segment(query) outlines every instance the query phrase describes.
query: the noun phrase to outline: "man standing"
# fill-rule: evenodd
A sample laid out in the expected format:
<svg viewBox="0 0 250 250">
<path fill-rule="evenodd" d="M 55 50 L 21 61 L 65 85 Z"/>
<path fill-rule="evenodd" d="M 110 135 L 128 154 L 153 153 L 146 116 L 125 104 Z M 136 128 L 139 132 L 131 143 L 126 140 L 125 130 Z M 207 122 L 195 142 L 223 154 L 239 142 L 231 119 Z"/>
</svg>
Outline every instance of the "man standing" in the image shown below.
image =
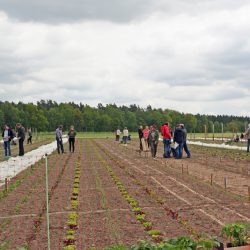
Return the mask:
<svg viewBox="0 0 250 250">
<path fill-rule="evenodd" d="M 182 130 L 184 134 L 183 148 L 187 155 L 187 158 L 190 158 L 191 156 L 191 154 L 187 146 L 187 142 L 186 144 L 187 138 L 187 131 L 184 125 L 185 124 L 180 124 Z"/>
<path fill-rule="evenodd" d="M 250 146 L 250 122 L 248 125 L 248 129 L 247 129 L 245 134 L 247 141 L 247 152 L 249 152 Z"/>
<path fill-rule="evenodd" d="M 58 128 L 57 128 L 55 133 L 56 135 L 57 146 L 58 154 L 60 154 L 60 150 L 61 148 L 61 153 L 64 153 L 64 150 L 62 136 L 62 130 L 63 126 L 61 125 L 59 125 Z"/>
<path fill-rule="evenodd" d="M 4 143 L 5 156 L 8 157 L 6 156 L 11 156 L 10 142 L 13 137 L 13 133 L 11 129 L 6 125 L 5 124 L 4 129 L 2 135 Z"/>
<path fill-rule="evenodd" d="M 28 145 L 29 143 L 32 144 L 32 132 L 30 128 L 28 131 L 28 137 L 29 135 L 27 142 Z"/>
<path fill-rule="evenodd" d="M 24 148 L 23 144 L 25 139 L 25 130 L 23 126 L 19 123 L 17 123 L 16 126 L 18 135 L 19 145 L 19 156 L 23 156 L 24 154 Z"/>
<path fill-rule="evenodd" d="M 171 130 L 169 126 L 169 123 L 167 122 L 165 122 L 161 128 L 161 132 L 163 139 L 164 148 L 164 152 L 163 157 L 165 158 L 169 158 L 170 156 L 171 148 L 170 150 L 171 138 Z"/>
<path fill-rule="evenodd" d="M 126 146 L 127 142 L 129 133 L 127 128 L 126 126 L 123 130 L 123 142 Z"/>
<path fill-rule="evenodd" d="M 142 143 L 143 135 L 143 128 L 141 125 L 138 130 L 139 139 L 140 147 L 140 151 L 143 151 Z"/>
<path fill-rule="evenodd" d="M 176 127 L 175 131 L 174 132 L 174 140 L 176 152 L 176 159 L 181 159 L 182 157 L 182 153 L 184 141 L 184 133 L 179 123 Z"/>
</svg>

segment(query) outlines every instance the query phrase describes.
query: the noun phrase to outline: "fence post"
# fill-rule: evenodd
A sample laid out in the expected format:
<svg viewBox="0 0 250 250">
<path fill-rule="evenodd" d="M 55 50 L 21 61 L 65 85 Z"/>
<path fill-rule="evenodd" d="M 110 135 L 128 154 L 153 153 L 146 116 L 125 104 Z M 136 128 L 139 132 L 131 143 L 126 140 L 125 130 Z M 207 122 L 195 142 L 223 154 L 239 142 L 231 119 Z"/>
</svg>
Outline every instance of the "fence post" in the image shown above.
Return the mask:
<svg viewBox="0 0 250 250">
<path fill-rule="evenodd" d="M 48 158 L 47 154 L 45 154 L 45 158 L 46 174 L 46 205 L 47 213 L 46 211 L 47 221 L 47 230 L 48 246 L 48 250 L 50 250 L 50 229 L 49 214 L 49 202 L 48 187 L 49 189 L 48 184 Z"/>
</svg>

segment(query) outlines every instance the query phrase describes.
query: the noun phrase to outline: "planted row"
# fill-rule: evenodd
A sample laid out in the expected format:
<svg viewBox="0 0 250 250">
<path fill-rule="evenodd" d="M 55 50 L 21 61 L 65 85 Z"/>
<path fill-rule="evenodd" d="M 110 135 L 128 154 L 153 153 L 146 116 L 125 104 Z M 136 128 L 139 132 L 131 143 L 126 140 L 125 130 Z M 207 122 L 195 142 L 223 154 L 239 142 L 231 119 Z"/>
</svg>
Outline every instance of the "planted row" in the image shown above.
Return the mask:
<svg viewBox="0 0 250 250">
<path fill-rule="evenodd" d="M 72 250 L 76 249 L 76 244 L 75 246 L 76 238 L 76 233 L 78 222 L 78 216 L 77 212 L 78 208 L 78 197 L 79 193 L 80 173 L 80 159 L 78 159 L 78 161 L 76 164 L 74 179 L 73 188 L 71 195 L 71 209 L 72 211 L 68 216 L 67 226 L 66 237 L 64 241 L 65 246 L 64 249 L 65 250 Z"/>
</svg>

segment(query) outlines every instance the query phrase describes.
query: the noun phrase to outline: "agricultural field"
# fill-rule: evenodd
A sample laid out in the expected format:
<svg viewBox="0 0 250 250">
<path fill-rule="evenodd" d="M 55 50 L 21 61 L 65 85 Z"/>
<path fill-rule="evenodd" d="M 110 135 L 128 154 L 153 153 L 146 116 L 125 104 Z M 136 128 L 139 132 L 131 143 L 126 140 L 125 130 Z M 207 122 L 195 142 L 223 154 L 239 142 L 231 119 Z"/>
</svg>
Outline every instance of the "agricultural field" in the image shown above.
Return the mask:
<svg viewBox="0 0 250 250">
<path fill-rule="evenodd" d="M 215 237 L 224 243 L 227 239 L 221 236 L 221 228 L 226 224 L 235 222 L 250 223 L 250 206 L 249 197 L 250 175 L 250 154 L 237 150 L 219 149 L 190 145 L 192 156 L 178 160 L 172 158 L 167 160 L 162 158 L 163 146 L 160 141 L 157 156 L 155 160 L 145 153 L 138 153 L 139 143 L 135 138 L 127 146 L 114 142 L 113 134 L 103 134 L 101 139 L 93 134 L 87 137 L 77 139 L 75 153 L 69 153 L 67 144 L 65 154 L 59 155 L 55 152 L 48 156 L 50 236 L 50 249 L 103 249 L 111 246 L 122 245 L 129 247 L 135 244 L 140 240 L 146 240 L 150 242 L 161 242 L 166 239 L 182 236 L 192 236 L 196 238 L 206 238 Z M 25 249 L 38 250 L 48 249 L 46 210 L 46 194 L 45 158 L 23 171 L 11 179 L 6 190 L 1 185 L 0 190 L 0 249 Z"/>
</svg>

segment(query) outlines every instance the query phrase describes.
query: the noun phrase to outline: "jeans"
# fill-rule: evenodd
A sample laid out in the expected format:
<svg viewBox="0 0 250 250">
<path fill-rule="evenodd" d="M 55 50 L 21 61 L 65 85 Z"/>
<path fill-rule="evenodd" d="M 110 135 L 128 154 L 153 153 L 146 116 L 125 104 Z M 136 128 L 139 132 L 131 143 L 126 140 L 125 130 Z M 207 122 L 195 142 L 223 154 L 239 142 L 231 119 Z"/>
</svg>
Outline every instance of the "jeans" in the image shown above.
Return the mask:
<svg viewBox="0 0 250 250">
<path fill-rule="evenodd" d="M 10 141 L 4 141 L 4 144 L 5 156 L 11 156 Z"/>
<path fill-rule="evenodd" d="M 191 157 L 191 154 L 187 146 L 187 144 L 185 141 L 183 144 L 183 148 L 187 155 L 187 157 Z"/>
<path fill-rule="evenodd" d="M 64 153 L 64 151 L 62 139 L 56 138 L 57 144 L 58 155 L 59 153 L 60 155 L 60 150 L 61 148 L 61 153 Z"/>
<path fill-rule="evenodd" d="M 158 144 L 152 141 L 150 145 L 151 149 L 151 154 L 154 159 L 156 156 L 157 150 L 157 146 Z"/>
<path fill-rule="evenodd" d="M 165 158 L 169 158 L 170 156 L 170 151 L 171 153 L 170 149 L 171 150 L 170 146 L 171 142 L 171 139 L 163 139 L 164 149 L 164 153 L 163 157 Z"/>
<path fill-rule="evenodd" d="M 71 148 L 73 153 L 74 153 L 75 147 L 75 138 L 69 138 L 69 150 L 71 153 Z"/>
<path fill-rule="evenodd" d="M 32 136 L 29 136 L 27 142 L 28 145 L 29 143 L 32 144 Z"/>
<path fill-rule="evenodd" d="M 123 136 L 123 143 L 126 144 L 128 139 L 128 136 Z"/>
<path fill-rule="evenodd" d="M 183 142 L 181 143 L 177 143 L 179 144 L 177 148 L 176 149 L 176 157 L 177 159 L 181 159 L 182 158 L 183 146 Z"/>
<path fill-rule="evenodd" d="M 19 156 L 23 156 L 24 154 L 24 149 L 23 142 L 24 144 L 24 139 L 19 139 Z"/>
<path fill-rule="evenodd" d="M 247 152 L 249 152 L 250 146 L 250 139 L 248 139 L 247 148 Z"/>
</svg>

